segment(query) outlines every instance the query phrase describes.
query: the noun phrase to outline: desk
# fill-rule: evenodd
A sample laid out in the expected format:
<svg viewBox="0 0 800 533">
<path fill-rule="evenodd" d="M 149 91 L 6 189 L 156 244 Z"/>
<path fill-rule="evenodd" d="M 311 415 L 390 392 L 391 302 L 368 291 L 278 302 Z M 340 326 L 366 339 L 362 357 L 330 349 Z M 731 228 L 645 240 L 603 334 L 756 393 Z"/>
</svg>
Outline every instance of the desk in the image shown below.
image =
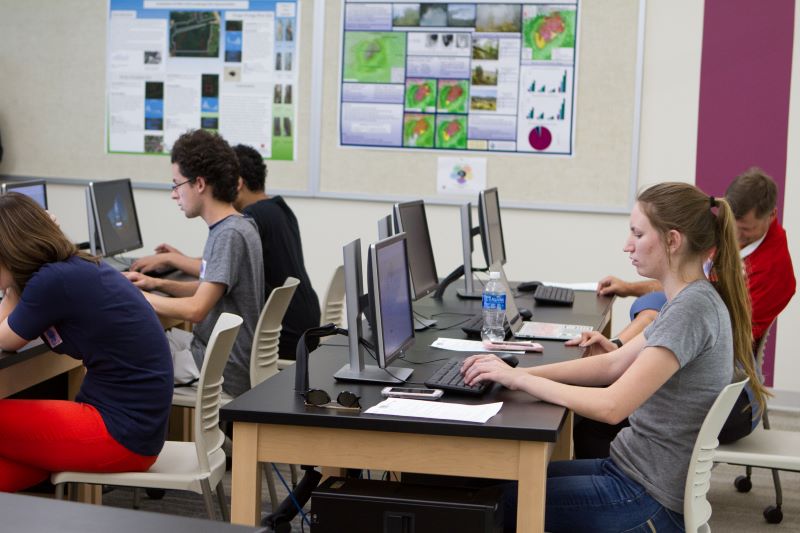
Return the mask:
<svg viewBox="0 0 800 533">
<path fill-rule="evenodd" d="M 305 407 L 302 398 L 294 392 L 294 367 L 290 367 L 234 400 L 221 410 L 221 419 L 234 421 L 232 520 L 237 523 L 255 525 L 260 515 L 261 478 L 257 462 L 278 462 L 340 468 L 360 468 L 519 480 L 518 532 L 543 531 L 547 463 L 551 458 L 566 459 L 571 456 L 571 413 L 563 407 L 536 401 L 524 393 L 507 390 L 497 385 L 481 398 L 445 395 L 445 400 L 466 403 L 505 402 L 500 413 L 484 424 L 380 416 Z M 335 382 L 331 375 L 347 360 L 346 346 L 322 345 L 310 357 L 310 385 L 327 390 L 334 398 L 340 390 L 349 390 L 359 395 L 364 410 L 381 401 L 379 385 Z M 535 314 L 538 320 L 551 320 L 579 316 L 596 328 L 604 328 L 609 319 L 612 299 L 598 298 L 592 293 L 577 293 L 575 308 L 538 308 Z M 422 382 L 438 368 L 438 364 L 412 364 L 453 355 L 429 348 L 429 343 L 438 336 L 464 337 L 459 328 L 446 332 L 430 331 L 419 334 L 415 345 L 398 365 L 414 367 L 413 382 Z M 545 354 L 520 356 L 521 366 L 531 366 L 577 358 L 581 352 L 557 342 L 544 342 Z M 444 303 L 424 302 L 419 308 L 430 309 L 460 308 L 462 313 L 479 304 L 456 302 L 445 295 Z"/>
<path fill-rule="evenodd" d="M 63 533 L 105 533 L 111 531 L 118 533 L 139 533 L 145 531 L 168 531 L 172 533 L 243 533 L 266 532 L 266 529 L 239 526 L 207 520 L 174 516 L 165 514 L 89 505 L 46 498 L 5 493 L 0 493 L 0 508 L 4 530 L 17 532 L 34 531 L 57 531 Z"/>
</svg>

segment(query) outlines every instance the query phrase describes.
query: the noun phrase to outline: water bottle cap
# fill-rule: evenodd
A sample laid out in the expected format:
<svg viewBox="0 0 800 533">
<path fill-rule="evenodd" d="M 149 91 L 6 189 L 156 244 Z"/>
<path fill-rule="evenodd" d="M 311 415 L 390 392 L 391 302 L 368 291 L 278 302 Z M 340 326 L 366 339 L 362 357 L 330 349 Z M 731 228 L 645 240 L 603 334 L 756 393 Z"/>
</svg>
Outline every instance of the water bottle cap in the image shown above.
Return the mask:
<svg viewBox="0 0 800 533">
<path fill-rule="evenodd" d="M 489 278 L 492 279 L 500 279 L 500 272 L 496 271 L 491 271 L 489 274 Z"/>
</svg>

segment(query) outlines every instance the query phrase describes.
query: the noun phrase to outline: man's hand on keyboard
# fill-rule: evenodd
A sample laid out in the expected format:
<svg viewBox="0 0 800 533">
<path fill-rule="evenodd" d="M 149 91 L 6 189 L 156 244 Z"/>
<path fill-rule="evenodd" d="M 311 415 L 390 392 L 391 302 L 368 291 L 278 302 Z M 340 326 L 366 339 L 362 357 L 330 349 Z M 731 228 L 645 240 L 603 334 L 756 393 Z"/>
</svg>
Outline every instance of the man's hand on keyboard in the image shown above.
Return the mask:
<svg viewBox="0 0 800 533">
<path fill-rule="evenodd" d="M 467 358 L 462 367 L 462 371 L 465 383 L 471 385 L 487 381 L 497 382 L 506 387 L 513 390 L 514 386 L 515 376 L 521 371 L 510 366 L 494 354 L 476 354 Z"/>
<path fill-rule="evenodd" d="M 585 348 L 583 355 L 584 357 L 602 354 L 615 350 L 619 347 L 612 342 L 598 331 L 590 331 L 588 332 L 583 332 L 580 337 L 576 337 L 565 342 L 565 346 L 576 346 Z"/>
</svg>

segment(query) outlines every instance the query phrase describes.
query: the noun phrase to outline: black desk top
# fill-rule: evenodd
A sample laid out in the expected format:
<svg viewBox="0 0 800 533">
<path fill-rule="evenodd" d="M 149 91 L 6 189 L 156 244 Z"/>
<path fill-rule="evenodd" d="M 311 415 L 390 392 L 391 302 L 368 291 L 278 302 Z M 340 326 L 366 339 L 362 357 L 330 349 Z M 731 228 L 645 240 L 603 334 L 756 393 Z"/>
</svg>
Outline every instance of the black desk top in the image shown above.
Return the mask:
<svg viewBox="0 0 800 533">
<path fill-rule="evenodd" d="M 566 415 L 564 407 L 536 401 L 524 392 L 512 391 L 496 385 L 480 398 L 445 393 L 444 401 L 468 404 L 482 404 L 500 401 L 505 403 L 499 413 L 484 424 L 415 418 L 368 415 L 363 412 L 306 407 L 301 396 L 294 392 L 295 367 L 291 366 L 221 408 L 221 419 L 232 421 L 443 435 L 555 442 Z M 310 387 L 326 390 L 333 399 L 340 391 L 348 390 L 360 396 L 363 410 L 383 401 L 380 392 L 384 385 L 337 382 L 332 375 L 348 361 L 347 347 L 337 343 L 321 346 L 311 354 L 309 364 Z M 468 353 L 437 350 L 428 346 L 438 337 L 465 338 L 459 327 L 443 331 L 431 330 L 417 333 L 416 342 L 403 359 L 389 365 L 414 368 L 409 384 L 424 382 L 440 365 L 441 360 L 457 355 L 467 357 Z M 539 307 L 533 314 L 539 321 L 564 321 L 568 323 L 586 323 L 599 328 L 607 320 L 612 298 L 597 298 L 594 293 L 578 291 L 574 308 Z M 533 366 L 578 358 L 582 352 L 578 349 L 565 347 L 562 342 L 544 340 L 545 353 L 520 355 L 520 366 Z M 419 307 L 423 309 L 460 309 L 460 313 L 468 313 L 473 302 L 452 302 L 445 296 L 444 302 L 426 301 Z M 366 360 L 364 364 L 375 364 L 374 360 Z M 443 325 L 448 325 L 444 318 L 439 318 Z M 481 304 L 473 303 L 477 310 Z"/>
<path fill-rule="evenodd" d="M 0 350 L 0 370 L 7 368 L 20 363 L 24 361 L 35 357 L 51 350 L 46 344 L 42 343 L 42 344 L 25 349 L 19 352 L 4 351 Z"/>
<path fill-rule="evenodd" d="M 172 533 L 232 533 L 265 532 L 267 529 L 233 525 L 229 523 L 140 511 L 55 500 L 46 498 L 6 493 L 0 493 L 0 510 L 4 531 L 26 532 L 31 531 L 58 531 L 64 533 L 104 533 L 111 531 L 118 533 L 137 533 L 149 531 L 168 531 Z"/>
</svg>

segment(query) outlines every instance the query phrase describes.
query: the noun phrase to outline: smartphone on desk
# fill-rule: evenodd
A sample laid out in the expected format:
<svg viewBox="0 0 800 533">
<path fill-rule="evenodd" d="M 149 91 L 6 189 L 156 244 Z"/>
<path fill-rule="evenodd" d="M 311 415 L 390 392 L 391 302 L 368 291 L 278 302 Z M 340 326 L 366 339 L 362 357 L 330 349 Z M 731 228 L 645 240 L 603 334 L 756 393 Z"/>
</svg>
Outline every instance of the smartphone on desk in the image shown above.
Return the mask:
<svg viewBox="0 0 800 533">
<path fill-rule="evenodd" d="M 382 389 L 381 395 L 385 397 L 394 397 L 427 400 L 437 400 L 442 397 L 443 393 L 442 389 L 417 388 L 399 387 L 386 387 Z"/>
</svg>

